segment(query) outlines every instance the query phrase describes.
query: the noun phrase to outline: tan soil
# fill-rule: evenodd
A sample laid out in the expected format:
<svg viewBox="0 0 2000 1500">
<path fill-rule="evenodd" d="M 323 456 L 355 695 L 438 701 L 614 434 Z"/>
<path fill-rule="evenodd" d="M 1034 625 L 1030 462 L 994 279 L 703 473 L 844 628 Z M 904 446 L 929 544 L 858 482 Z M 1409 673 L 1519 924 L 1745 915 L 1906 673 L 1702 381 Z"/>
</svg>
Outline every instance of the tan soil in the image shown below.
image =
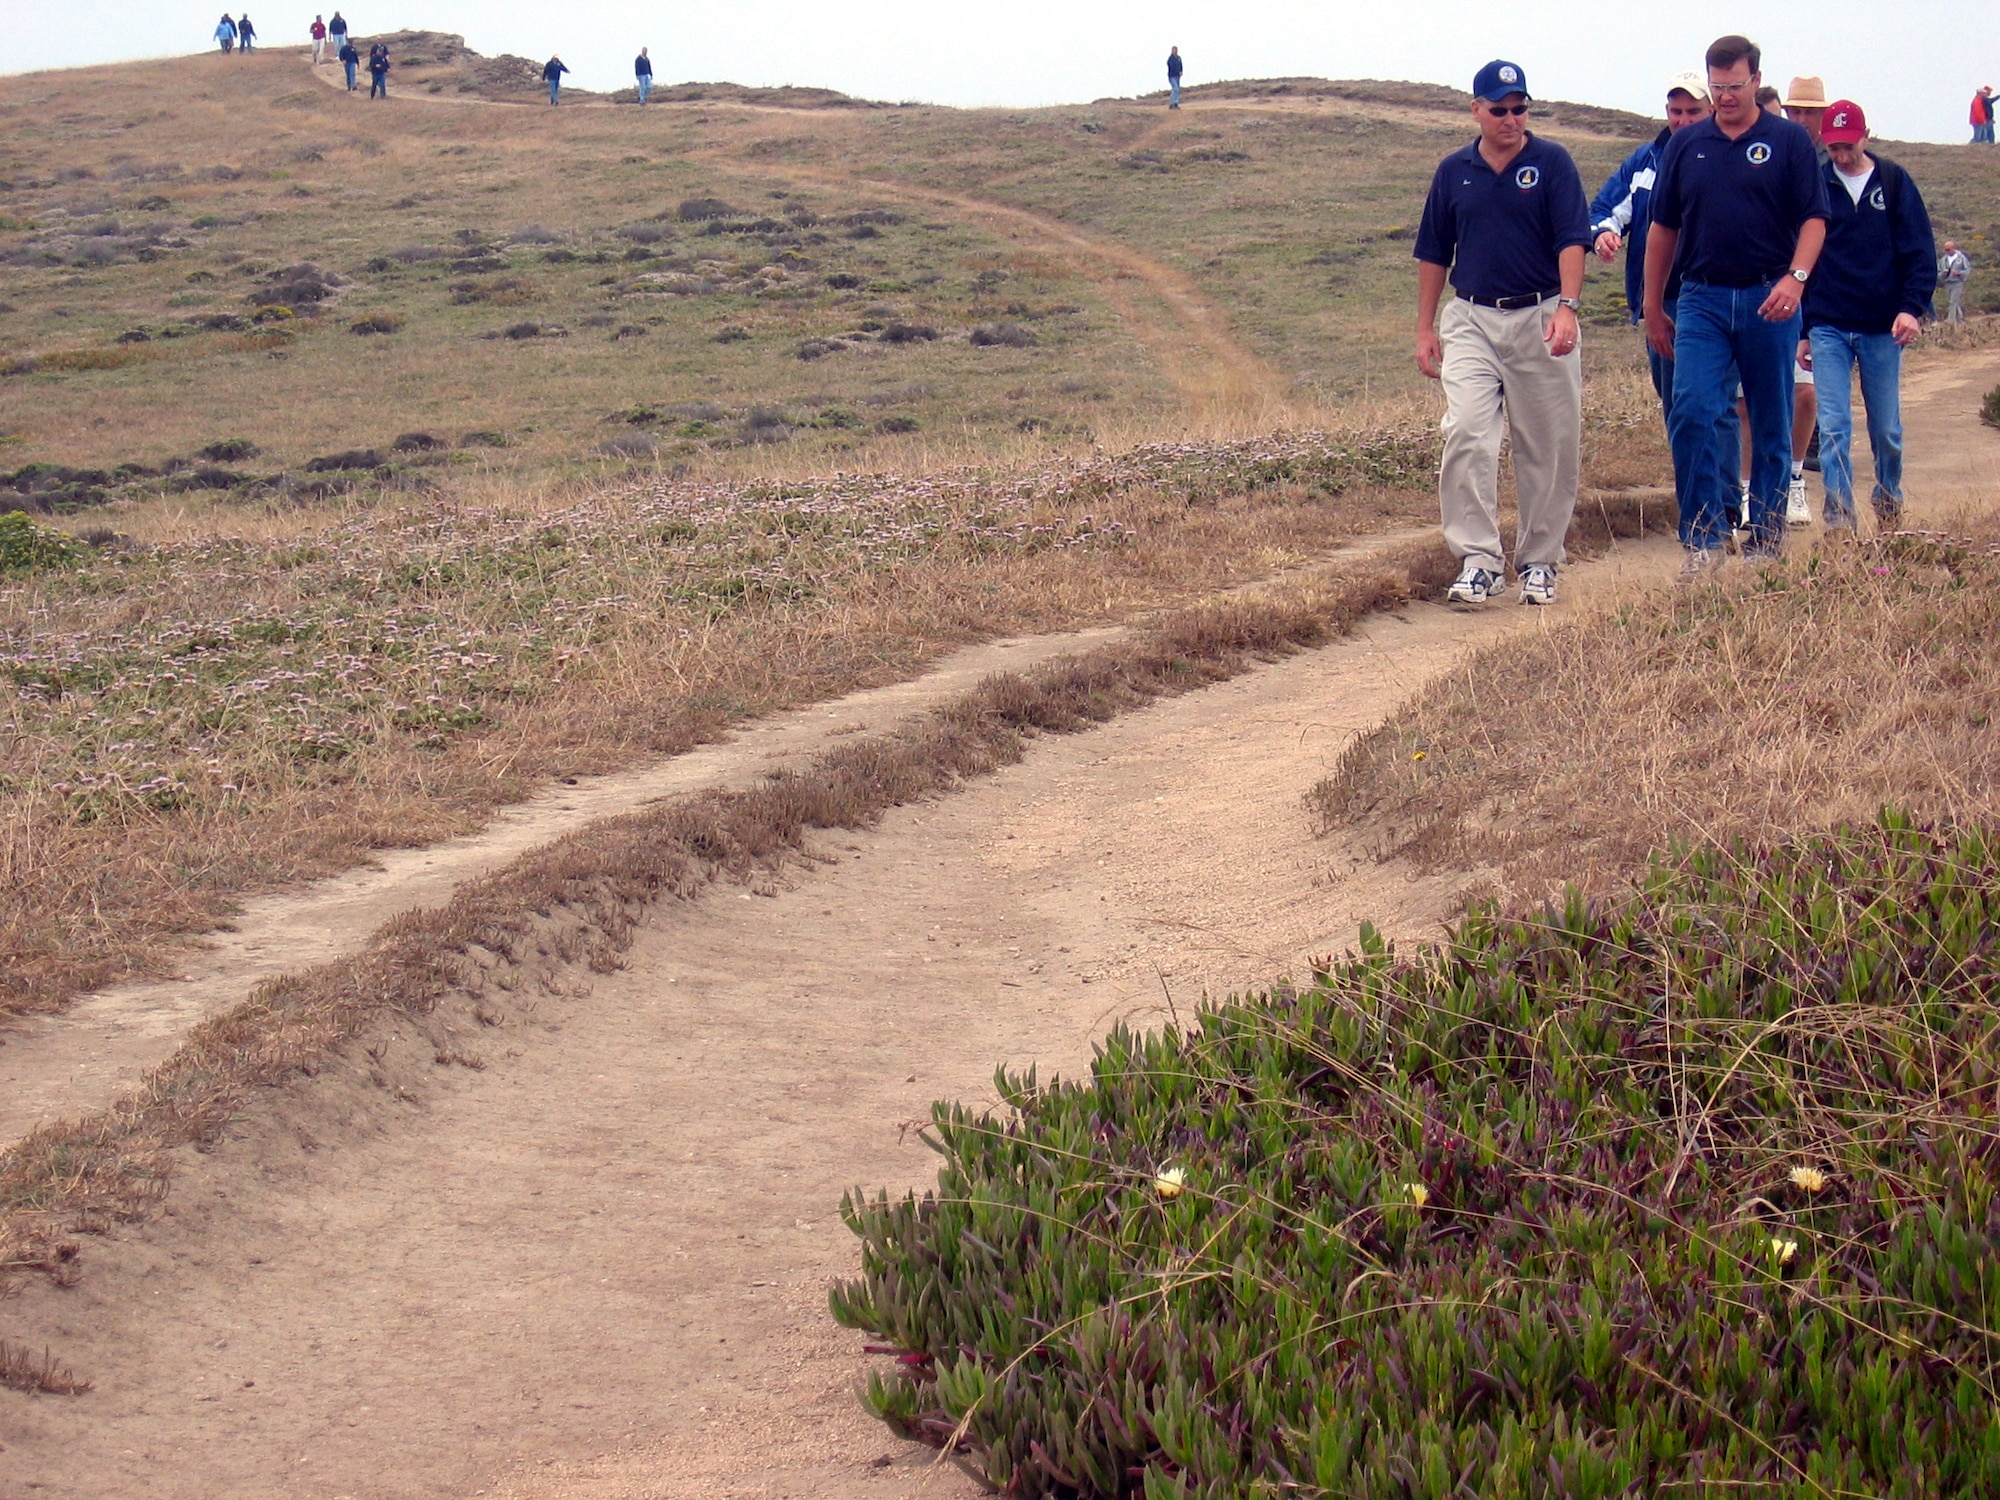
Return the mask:
<svg viewBox="0 0 2000 1500">
<path fill-rule="evenodd" d="M 725 886 L 701 904 L 663 909 L 619 972 L 554 999 L 496 999 L 498 1024 L 460 1035 L 451 1049 L 481 1068 L 432 1063 L 438 1036 L 406 1022 L 335 1066 L 256 1103 L 212 1152 L 187 1159 L 160 1218 L 87 1243 L 80 1286 L 29 1285 L 5 1310 L 11 1335 L 57 1349 L 99 1388 L 76 1400 L 0 1393 L 0 1496 L 824 1496 L 969 1495 L 971 1485 L 861 1415 L 852 1388 L 870 1361 L 824 1315 L 825 1280 L 853 1270 L 853 1243 L 833 1211 L 848 1184 L 922 1187 L 934 1165 L 910 1129 L 933 1098 L 989 1099 L 995 1062 L 1077 1071 L 1103 1028 L 1296 970 L 1308 955 L 1347 947 L 1364 916 L 1406 939 L 1432 932 L 1472 872 L 1422 883 L 1310 833 L 1300 797 L 1347 740 L 1474 646 L 1618 598 L 1671 572 L 1677 551 L 1656 541 L 1566 571 L 1564 605 L 1549 614 L 1505 605 L 1471 618 L 1424 605 L 1369 622 L 1351 639 L 1034 748 L 1025 762 L 944 801 L 898 811 L 873 833 L 824 843 L 827 862 L 766 899 Z M 2000 440 L 1969 417 L 2000 356 L 1922 362 L 1910 378 L 1918 515 L 1988 487 Z"/>
</svg>

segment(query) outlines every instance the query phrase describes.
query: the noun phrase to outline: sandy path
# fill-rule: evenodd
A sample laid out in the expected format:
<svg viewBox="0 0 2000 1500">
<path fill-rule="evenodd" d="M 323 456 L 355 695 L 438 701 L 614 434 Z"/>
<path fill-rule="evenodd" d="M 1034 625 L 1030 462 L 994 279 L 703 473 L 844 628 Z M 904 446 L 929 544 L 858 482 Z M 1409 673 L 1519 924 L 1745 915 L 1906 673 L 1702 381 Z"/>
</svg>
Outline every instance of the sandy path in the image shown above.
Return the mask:
<svg viewBox="0 0 2000 1500">
<path fill-rule="evenodd" d="M 1123 635 L 1117 626 L 1070 633 L 1005 639 L 953 653 L 918 678 L 742 725 L 727 741 L 629 771 L 554 785 L 496 816 L 479 832 L 428 847 L 382 852 L 372 864 L 289 892 L 250 899 L 231 925 L 170 979 L 117 986 L 93 993 L 60 1014 L 22 1018 L 0 1028 L 0 1147 L 47 1120 L 105 1107 L 169 1054 L 193 1024 L 242 1000 L 258 982 L 358 951 L 383 923 L 399 912 L 447 903 L 457 886 L 598 819 L 671 796 L 708 788 L 743 787 L 780 765 L 800 762 L 841 737 L 861 731 L 877 732 L 913 713 L 964 694 L 993 671 L 1020 671 L 1056 655 L 1088 649 Z"/>
<path fill-rule="evenodd" d="M 852 1265 L 851 1239 L 832 1212 L 844 1186 L 925 1183 L 933 1159 L 904 1129 L 937 1096 L 987 1099 L 998 1060 L 1075 1070 L 1105 1025 L 1295 969 L 1307 954 L 1346 947 L 1364 915 L 1410 937 L 1429 931 L 1455 887 L 1411 881 L 1311 838 L 1300 797 L 1345 741 L 1474 644 L 1551 621 L 1511 605 L 1471 618 L 1421 604 L 1333 646 L 1035 749 L 1028 761 L 943 802 L 897 812 L 877 831 L 827 846 L 837 861 L 768 901 L 726 890 L 698 906 L 664 911 L 618 973 L 585 995 L 518 1009 L 484 1039 L 485 1071 L 427 1067 L 409 1102 L 369 1083 L 366 1055 L 248 1110 L 233 1139 L 187 1166 L 165 1217 L 90 1245 L 80 1288 L 32 1287 L 7 1310 L 16 1337 L 54 1343 L 101 1385 L 80 1402 L 0 1397 L 0 1440 L 15 1474 L 79 1496 L 448 1495 L 903 1495 L 920 1488 L 922 1457 L 858 1414 L 851 1392 L 860 1341 L 827 1326 L 822 1288 Z M 1570 609 L 1671 571 L 1675 549 L 1654 542 L 1569 571 Z M 964 1480 L 941 1473 L 929 1493 L 968 1493 Z"/>
</svg>

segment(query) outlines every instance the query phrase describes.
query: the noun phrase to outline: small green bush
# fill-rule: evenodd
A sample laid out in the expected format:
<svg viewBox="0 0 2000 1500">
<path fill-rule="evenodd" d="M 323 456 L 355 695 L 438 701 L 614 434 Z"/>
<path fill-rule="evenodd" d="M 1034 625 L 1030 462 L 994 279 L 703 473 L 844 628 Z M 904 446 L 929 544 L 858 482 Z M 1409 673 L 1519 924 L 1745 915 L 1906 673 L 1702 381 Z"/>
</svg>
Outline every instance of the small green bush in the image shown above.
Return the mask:
<svg viewBox="0 0 2000 1500">
<path fill-rule="evenodd" d="M 1981 419 L 1988 424 L 2000 428 L 2000 386 L 1997 386 L 1986 394 L 1981 407 Z"/>
<path fill-rule="evenodd" d="M 931 1129 L 945 1160 L 935 1195 L 842 1203 L 863 1244 L 862 1277 L 833 1289 L 834 1316 L 902 1350 L 894 1374 L 870 1381 L 871 1405 L 904 1434 L 965 1448 L 1009 1496 L 1611 1497 L 1631 1495 L 1994 1496 L 2000 1484 L 2000 835 L 1943 839 L 1886 814 L 1880 825 L 1761 852 L 1705 852 L 1662 860 L 1628 901 L 1517 917 L 1477 912 L 1436 949 L 1402 958 L 1365 929 L 1361 955 L 1327 967 L 1311 988 L 1222 1005 L 1160 1035 L 1112 1034 L 1084 1083 L 1000 1073 L 1005 1119 L 940 1104 Z"/>
<path fill-rule="evenodd" d="M 0 574 L 20 574 L 67 566 L 77 561 L 86 550 L 67 534 L 57 529 L 37 524 L 26 514 L 18 510 L 0 513 Z"/>
</svg>

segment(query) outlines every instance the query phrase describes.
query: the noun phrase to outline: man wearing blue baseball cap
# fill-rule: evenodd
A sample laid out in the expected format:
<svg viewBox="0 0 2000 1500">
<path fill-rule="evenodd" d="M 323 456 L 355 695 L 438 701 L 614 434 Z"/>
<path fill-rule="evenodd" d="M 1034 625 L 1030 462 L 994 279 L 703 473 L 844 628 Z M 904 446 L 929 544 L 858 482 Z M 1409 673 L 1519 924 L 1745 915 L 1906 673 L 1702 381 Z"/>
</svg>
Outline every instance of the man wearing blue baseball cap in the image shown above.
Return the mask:
<svg viewBox="0 0 2000 1500">
<path fill-rule="evenodd" d="M 1426 202 L 1414 252 L 1420 268 L 1416 361 L 1423 374 L 1441 380 L 1447 402 L 1439 489 L 1444 537 L 1462 568 L 1447 597 L 1457 606 L 1482 606 L 1504 582 L 1504 559 L 1496 509 L 1502 426 L 1511 435 L 1519 514 L 1514 556 L 1523 604 L 1551 605 L 1575 504 L 1580 462 L 1582 377 L 1577 316 L 1590 231 L 1587 199 L 1576 166 L 1563 147 L 1536 137 L 1525 126 L 1530 97 L 1522 68 L 1498 59 L 1478 71 L 1471 108 L 1480 137 L 1439 164 Z M 1438 314 L 1447 278 L 1456 295 Z"/>
<path fill-rule="evenodd" d="M 1696 581 L 1721 561 L 1729 496 L 1717 477 L 1727 471 L 1716 444 L 1720 418 L 1741 378 L 1751 442 L 1749 555 L 1776 555 L 1785 533 L 1793 429 L 1794 373 L 1803 295 L 1824 243 L 1829 206 L 1813 139 L 1801 126 L 1766 113 L 1756 103 L 1762 53 L 1750 39 L 1730 34 L 1712 43 L 1705 57 L 1713 115 L 1673 136 L 1664 152 L 1653 196 L 1643 298 L 1649 344 L 1655 354 L 1674 361 L 1674 388 L 1669 430 L 1679 503 L 1684 582 Z M 1676 310 L 1670 315 L 1664 302 L 1670 272 L 1682 276 Z"/>
</svg>

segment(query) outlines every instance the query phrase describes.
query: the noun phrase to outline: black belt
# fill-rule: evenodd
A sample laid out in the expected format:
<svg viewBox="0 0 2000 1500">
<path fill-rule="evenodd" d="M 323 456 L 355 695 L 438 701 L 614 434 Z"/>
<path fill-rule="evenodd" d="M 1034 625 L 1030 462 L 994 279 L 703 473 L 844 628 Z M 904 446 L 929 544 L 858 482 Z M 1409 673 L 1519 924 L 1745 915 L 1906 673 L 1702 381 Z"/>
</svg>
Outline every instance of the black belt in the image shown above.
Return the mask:
<svg viewBox="0 0 2000 1500">
<path fill-rule="evenodd" d="M 1478 297 L 1461 292 L 1457 294 L 1458 298 L 1477 306 L 1500 310 L 1518 310 L 1539 305 L 1543 302 L 1559 295 L 1558 289 L 1545 292 L 1495 298 Z"/>
</svg>

